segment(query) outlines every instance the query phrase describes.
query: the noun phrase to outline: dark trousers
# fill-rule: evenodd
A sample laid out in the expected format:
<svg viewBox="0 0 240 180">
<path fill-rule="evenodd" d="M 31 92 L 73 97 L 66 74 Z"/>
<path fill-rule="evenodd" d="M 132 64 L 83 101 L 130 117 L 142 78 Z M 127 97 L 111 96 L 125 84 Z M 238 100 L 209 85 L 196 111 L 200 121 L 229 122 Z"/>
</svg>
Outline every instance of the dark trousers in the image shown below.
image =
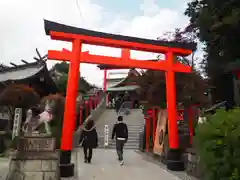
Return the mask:
<svg viewBox="0 0 240 180">
<path fill-rule="evenodd" d="M 123 159 L 123 149 L 125 142 L 125 140 L 120 140 L 116 139 L 116 149 L 119 161 L 122 161 Z"/>
<path fill-rule="evenodd" d="M 88 148 L 84 147 L 83 149 L 84 153 L 84 157 L 85 161 L 86 161 L 90 162 L 92 158 L 92 151 L 94 151 L 90 148 Z"/>
</svg>

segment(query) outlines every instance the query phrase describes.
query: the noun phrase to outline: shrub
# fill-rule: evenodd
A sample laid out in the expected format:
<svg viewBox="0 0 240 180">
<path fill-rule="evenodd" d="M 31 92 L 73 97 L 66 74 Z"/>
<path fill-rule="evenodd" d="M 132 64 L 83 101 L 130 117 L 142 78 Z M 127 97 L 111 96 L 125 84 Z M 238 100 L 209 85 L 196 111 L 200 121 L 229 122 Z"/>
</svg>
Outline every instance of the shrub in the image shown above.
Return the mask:
<svg viewBox="0 0 240 180">
<path fill-rule="evenodd" d="M 62 129 L 63 117 L 64 110 L 65 98 L 62 96 L 58 94 L 52 94 L 45 97 L 41 100 L 41 102 L 40 106 L 43 111 L 44 109 L 44 107 L 47 100 L 49 101 L 53 101 L 54 102 L 54 106 L 52 108 L 53 118 L 51 124 L 52 135 L 56 138 L 56 144 L 57 148 L 60 148 L 61 138 Z"/>
<path fill-rule="evenodd" d="M 218 110 L 215 114 L 208 117 L 206 122 L 197 126 L 195 140 L 196 147 L 200 157 L 200 164 L 203 172 L 204 179 L 209 180 L 240 180 L 240 118 L 240 108 L 228 111 L 222 109 Z"/>
</svg>

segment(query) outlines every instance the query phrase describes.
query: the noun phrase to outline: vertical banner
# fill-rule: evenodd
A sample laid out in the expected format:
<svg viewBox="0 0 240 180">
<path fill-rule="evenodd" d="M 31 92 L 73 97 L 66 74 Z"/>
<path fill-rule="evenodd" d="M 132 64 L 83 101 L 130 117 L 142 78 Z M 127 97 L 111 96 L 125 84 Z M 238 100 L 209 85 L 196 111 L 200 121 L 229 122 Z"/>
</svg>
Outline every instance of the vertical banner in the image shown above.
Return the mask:
<svg viewBox="0 0 240 180">
<path fill-rule="evenodd" d="M 107 125 L 105 125 L 104 130 L 104 146 L 107 147 L 109 143 L 108 142 L 109 130 L 109 126 Z"/>
<path fill-rule="evenodd" d="M 13 126 L 12 135 L 12 140 L 17 136 L 19 136 L 21 124 L 22 122 L 22 108 L 16 108 L 15 111 Z"/>
<path fill-rule="evenodd" d="M 166 129 L 167 121 L 167 110 L 165 109 L 159 109 L 157 119 L 157 126 L 155 136 L 155 140 L 154 144 L 153 153 L 158 155 L 162 156 L 164 152 L 164 141 Z"/>
</svg>

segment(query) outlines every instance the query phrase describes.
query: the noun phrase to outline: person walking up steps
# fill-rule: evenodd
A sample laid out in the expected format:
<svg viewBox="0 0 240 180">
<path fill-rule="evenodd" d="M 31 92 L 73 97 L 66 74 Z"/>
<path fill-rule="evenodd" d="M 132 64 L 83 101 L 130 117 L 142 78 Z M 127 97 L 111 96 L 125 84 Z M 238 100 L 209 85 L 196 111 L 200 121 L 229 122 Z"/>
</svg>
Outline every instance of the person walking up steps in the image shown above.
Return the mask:
<svg viewBox="0 0 240 180">
<path fill-rule="evenodd" d="M 120 165 L 122 165 L 124 164 L 123 157 L 123 150 L 124 144 L 127 142 L 128 138 L 128 129 L 127 125 L 123 122 L 123 118 L 122 116 L 118 116 L 118 120 L 116 124 L 115 123 L 113 128 L 112 135 L 112 140 L 113 140 L 115 136 L 116 138 L 116 149 L 117 153 L 119 162 L 120 160 Z"/>
<path fill-rule="evenodd" d="M 84 154 L 84 162 L 87 163 L 91 163 L 92 156 L 93 150 L 93 149 L 98 147 L 98 135 L 96 130 L 95 125 L 93 120 L 88 120 L 85 126 L 82 131 L 80 138 L 80 143 L 82 143 Z"/>
</svg>

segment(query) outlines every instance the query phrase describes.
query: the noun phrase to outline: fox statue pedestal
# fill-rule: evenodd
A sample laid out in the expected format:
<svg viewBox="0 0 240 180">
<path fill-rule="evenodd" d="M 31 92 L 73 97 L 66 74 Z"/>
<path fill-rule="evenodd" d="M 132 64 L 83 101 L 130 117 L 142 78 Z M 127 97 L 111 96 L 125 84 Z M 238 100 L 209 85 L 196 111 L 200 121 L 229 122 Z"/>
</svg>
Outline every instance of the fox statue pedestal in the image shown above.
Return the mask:
<svg viewBox="0 0 240 180">
<path fill-rule="evenodd" d="M 20 138 L 18 142 L 18 146 L 16 151 L 12 152 L 11 157 L 9 174 L 7 179 L 10 180 L 60 180 L 59 165 L 59 153 L 55 147 L 55 138 L 49 136 L 41 135 L 33 136 L 25 136 Z"/>
</svg>

